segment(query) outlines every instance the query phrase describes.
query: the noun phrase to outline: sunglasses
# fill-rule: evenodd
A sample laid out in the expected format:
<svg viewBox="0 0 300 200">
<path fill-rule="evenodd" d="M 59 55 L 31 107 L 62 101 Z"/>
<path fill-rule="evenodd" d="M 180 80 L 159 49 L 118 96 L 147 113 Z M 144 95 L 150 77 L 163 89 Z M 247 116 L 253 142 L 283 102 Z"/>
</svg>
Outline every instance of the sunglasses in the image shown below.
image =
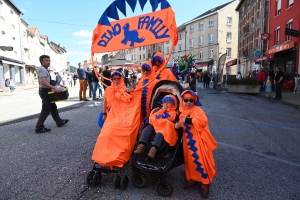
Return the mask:
<svg viewBox="0 0 300 200">
<path fill-rule="evenodd" d="M 120 80 L 122 78 L 112 78 L 112 80 Z"/>
<path fill-rule="evenodd" d="M 193 99 L 186 99 L 182 100 L 186 103 L 189 102 L 194 103 L 196 101 Z"/>
<path fill-rule="evenodd" d="M 150 71 L 148 68 L 142 67 L 142 72 L 145 72 Z"/>
</svg>

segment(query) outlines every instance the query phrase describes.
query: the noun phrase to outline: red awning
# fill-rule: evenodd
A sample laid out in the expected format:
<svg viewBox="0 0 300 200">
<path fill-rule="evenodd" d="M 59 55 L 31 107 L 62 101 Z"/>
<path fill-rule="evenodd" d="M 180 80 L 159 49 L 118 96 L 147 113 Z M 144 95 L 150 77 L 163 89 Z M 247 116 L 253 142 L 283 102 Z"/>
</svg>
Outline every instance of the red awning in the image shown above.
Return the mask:
<svg viewBox="0 0 300 200">
<path fill-rule="evenodd" d="M 270 54 L 272 55 L 268 55 L 261 57 L 257 58 L 251 61 L 254 63 L 259 62 L 266 60 L 268 60 L 274 57 L 274 54 Z"/>
<path fill-rule="evenodd" d="M 226 63 L 226 67 L 231 67 L 229 66 L 237 65 L 237 59 L 233 59 L 235 60 L 232 60 Z"/>
<path fill-rule="evenodd" d="M 196 67 L 196 68 L 207 67 L 210 65 L 213 65 L 213 60 L 209 60 L 211 61 L 201 62 L 197 62 L 195 63 Z"/>
<path fill-rule="evenodd" d="M 141 68 L 141 65 L 137 64 L 133 64 L 135 65 L 131 65 L 117 66 L 109 66 L 110 69 L 117 69 L 121 68 L 126 69 L 136 69 Z"/>
</svg>

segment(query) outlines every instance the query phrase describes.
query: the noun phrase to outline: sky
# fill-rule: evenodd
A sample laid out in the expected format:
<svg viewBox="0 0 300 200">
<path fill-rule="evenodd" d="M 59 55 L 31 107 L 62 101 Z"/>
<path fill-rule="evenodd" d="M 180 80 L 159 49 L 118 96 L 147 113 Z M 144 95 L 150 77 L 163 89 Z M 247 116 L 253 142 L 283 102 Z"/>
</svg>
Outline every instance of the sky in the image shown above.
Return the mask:
<svg viewBox="0 0 300 200">
<path fill-rule="evenodd" d="M 28 23 L 29 28 L 37 27 L 41 35 L 48 35 L 49 40 L 64 47 L 67 52 L 67 59 L 72 66 L 78 66 L 79 62 L 83 63 L 83 61 L 89 59 L 91 54 L 90 52 L 92 33 L 105 9 L 114 1 L 112 0 L 50 0 L 12 0 L 13 3 L 25 14 L 20 16 Z M 228 2 L 231 0 L 168 0 L 168 1 L 175 13 L 177 26 L 182 24 L 213 8 Z M 152 12 L 150 2 L 148 1 L 145 6 L 144 11 L 142 11 L 138 2 L 134 14 L 128 4 L 126 9 L 127 13 L 126 17 L 119 11 L 119 15 L 120 19 L 139 15 Z M 98 57 L 102 56 L 100 53 Z M 159 4 L 158 11 L 160 8 Z"/>
</svg>

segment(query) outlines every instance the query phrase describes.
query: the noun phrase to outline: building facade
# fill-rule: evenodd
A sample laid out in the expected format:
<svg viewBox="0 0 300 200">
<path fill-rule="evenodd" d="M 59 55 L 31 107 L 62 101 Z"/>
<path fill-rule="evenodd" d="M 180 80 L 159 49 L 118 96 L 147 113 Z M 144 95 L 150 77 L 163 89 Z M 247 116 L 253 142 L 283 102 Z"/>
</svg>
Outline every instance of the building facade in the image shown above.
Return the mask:
<svg viewBox="0 0 300 200">
<path fill-rule="evenodd" d="M 227 55 L 227 61 L 237 57 L 237 50 L 238 42 L 232 38 L 237 38 L 238 30 L 238 14 L 235 9 L 239 1 L 231 1 L 227 3 L 211 9 L 207 11 L 190 21 L 178 27 L 179 41 L 173 51 L 172 58 L 177 59 L 181 56 L 191 54 L 195 56 L 196 62 L 198 67 L 202 67 L 206 71 L 216 71 L 217 62 L 220 56 L 226 53 Z M 169 54 L 171 46 L 171 43 L 165 43 L 165 55 Z M 231 74 L 236 72 L 236 69 L 229 68 Z M 212 68 L 208 69 L 208 68 L 212 64 Z"/>
<path fill-rule="evenodd" d="M 278 0 L 276 1 L 270 1 L 270 19 L 269 32 L 270 36 L 268 41 L 268 45 L 267 54 L 270 58 L 268 63 L 268 67 L 275 69 L 278 65 L 284 71 L 286 80 L 292 80 L 294 77 L 294 71 L 300 72 L 299 65 L 299 47 L 300 39 L 299 34 L 292 36 L 285 33 L 285 28 L 291 29 L 299 33 L 300 27 L 300 15 L 299 11 L 300 5 L 300 1 L 294 0 Z"/>
<path fill-rule="evenodd" d="M 269 13 L 269 0 L 241 0 L 238 5 L 236 9 L 239 13 L 239 18 L 238 55 L 237 70 L 240 71 L 243 77 L 247 76 L 248 73 L 252 71 L 257 70 L 261 67 L 266 67 L 266 63 L 267 59 L 266 55 L 267 45 L 267 41 L 262 35 L 268 35 Z"/>
<path fill-rule="evenodd" d="M 37 70 L 41 65 L 39 61 L 39 56 L 43 54 L 49 55 L 51 58 L 51 65 L 50 69 L 54 71 L 67 71 L 67 65 L 66 50 L 58 44 L 49 41 L 47 35 L 40 35 L 38 28 L 29 28 L 25 20 L 21 19 L 19 15 L 23 14 L 11 0 L 0 0 L 0 46 L 5 47 L 12 47 L 13 51 L 6 51 L 0 50 L 0 88 L 4 87 L 4 80 L 11 77 L 16 85 L 32 85 L 37 78 Z"/>
</svg>

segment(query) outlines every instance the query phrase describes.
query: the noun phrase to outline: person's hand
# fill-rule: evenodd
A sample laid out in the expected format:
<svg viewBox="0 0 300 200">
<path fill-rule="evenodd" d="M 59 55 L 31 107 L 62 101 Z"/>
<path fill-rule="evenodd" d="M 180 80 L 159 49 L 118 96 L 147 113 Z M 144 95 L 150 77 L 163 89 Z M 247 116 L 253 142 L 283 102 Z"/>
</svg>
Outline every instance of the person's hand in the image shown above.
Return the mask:
<svg viewBox="0 0 300 200">
<path fill-rule="evenodd" d="M 186 119 L 186 117 L 182 117 L 182 122 L 184 123 Z"/>
<path fill-rule="evenodd" d="M 176 124 L 175 122 L 175 128 L 178 129 L 182 126 L 181 125 L 178 121 Z"/>
<path fill-rule="evenodd" d="M 59 93 L 62 91 L 60 89 L 55 87 L 53 90 L 55 91 L 53 92 Z"/>
<path fill-rule="evenodd" d="M 131 88 L 127 88 L 126 87 L 125 92 L 129 93 L 133 91 L 135 89 Z"/>
</svg>

